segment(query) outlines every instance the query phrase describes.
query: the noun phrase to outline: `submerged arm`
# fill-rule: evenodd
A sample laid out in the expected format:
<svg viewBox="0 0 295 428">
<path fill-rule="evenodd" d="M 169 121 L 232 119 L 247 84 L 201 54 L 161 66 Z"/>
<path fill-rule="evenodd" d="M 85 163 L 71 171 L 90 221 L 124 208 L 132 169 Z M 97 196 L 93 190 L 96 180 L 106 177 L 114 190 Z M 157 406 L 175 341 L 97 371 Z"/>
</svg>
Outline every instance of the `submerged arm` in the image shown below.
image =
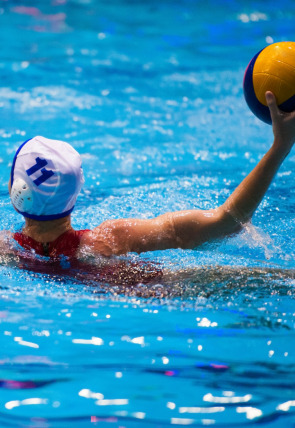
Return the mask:
<svg viewBox="0 0 295 428">
<path fill-rule="evenodd" d="M 266 97 L 273 123 L 274 141 L 272 146 L 256 166 L 231 195 L 220 207 L 208 211 L 196 210 L 179 211 L 165 214 L 150 220 L 130 219 L 110 220 L 103 223 L 92 232 L 85 236 L 85 242 L 94 252 L 106 255 L 117 254 L 123 254 L 129 252 L 141 252 L 172 248 L 194 248 L 205 242 L 232 234 L 240 230 L 243 224 L 249 220 L 260 203 L 277 171 L 283 161 L 293 146 L 295 138 L 295 112 L 289 113 L 283 113 L 278 109 L 274 95 L 267 91 Z"/>
</svg>

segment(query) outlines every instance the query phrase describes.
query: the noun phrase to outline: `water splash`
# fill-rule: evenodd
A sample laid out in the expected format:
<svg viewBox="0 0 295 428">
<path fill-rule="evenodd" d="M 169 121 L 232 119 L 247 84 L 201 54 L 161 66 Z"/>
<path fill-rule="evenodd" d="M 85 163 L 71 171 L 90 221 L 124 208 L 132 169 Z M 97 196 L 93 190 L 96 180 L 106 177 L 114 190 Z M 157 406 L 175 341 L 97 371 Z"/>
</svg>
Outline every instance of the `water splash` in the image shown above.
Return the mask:
<svg viewBox="0 0 295 428">
<path fill-rule="evenodd" d="M 269 260 L 277 254 L 282 252 L 281 248 L 276 245 L 270 235 L 262 230 L 256 226 L 254 226 L 252 222 L 248 222 L 248 223 L 244 225 L 244 229 L 245 233 L 241 235 L 241 241 L 243 242 L 251 248 L 256 249 L 262 249 L 267 260 Z"/>
</svg>

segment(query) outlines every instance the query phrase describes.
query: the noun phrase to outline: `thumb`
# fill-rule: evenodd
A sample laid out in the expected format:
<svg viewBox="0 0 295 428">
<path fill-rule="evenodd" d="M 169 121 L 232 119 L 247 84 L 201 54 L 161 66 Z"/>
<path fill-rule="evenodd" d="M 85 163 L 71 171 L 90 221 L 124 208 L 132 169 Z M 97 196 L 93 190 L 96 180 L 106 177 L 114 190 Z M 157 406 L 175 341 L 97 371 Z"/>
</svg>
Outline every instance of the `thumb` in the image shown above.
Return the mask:
<svg viewBox="0 0 295 428">
<path fill-rule="evenodd" d="M 269 108 L 272 121 L 278 116 L 279 116 L 279 108 L 278 108 L 275 96 L 272 92 L 268 91 L 265 94 L 266 101 Z"/>
</svg>

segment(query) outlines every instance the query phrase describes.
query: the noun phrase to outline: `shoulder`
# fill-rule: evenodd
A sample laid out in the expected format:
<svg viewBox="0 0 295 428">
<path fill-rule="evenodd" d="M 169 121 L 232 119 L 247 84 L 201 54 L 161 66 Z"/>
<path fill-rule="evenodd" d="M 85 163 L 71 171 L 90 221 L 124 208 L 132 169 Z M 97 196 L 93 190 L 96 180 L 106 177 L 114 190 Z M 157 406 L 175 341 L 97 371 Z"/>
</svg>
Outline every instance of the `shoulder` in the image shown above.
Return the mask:
<svg viewBox="0 0 295 428">
<path fill-rule="evenodd" d="M 85 253 L 97 254 L 109 257 L 109 256 L 117 254 L 122 254 L 123 252 L 120 243 L 122 236 L 125 231 L 124 220 L 107 220 L 102 223 L 98 226 L 92 230 L 86 231 L 82 235 L 80 239 L 80 250 Z"/>
</svg>

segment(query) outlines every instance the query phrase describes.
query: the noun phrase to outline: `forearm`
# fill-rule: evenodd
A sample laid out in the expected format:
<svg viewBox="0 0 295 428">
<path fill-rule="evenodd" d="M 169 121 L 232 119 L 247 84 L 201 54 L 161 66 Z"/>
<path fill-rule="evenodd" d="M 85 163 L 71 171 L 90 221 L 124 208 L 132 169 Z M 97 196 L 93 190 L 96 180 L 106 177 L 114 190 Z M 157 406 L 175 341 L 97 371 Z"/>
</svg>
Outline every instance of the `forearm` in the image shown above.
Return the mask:
<svg viewBox="0 0 295 428">
<path fill-rule="evenodd" d="M 220 209 L 222 209 L 228 224 L 225 223 L 225 228 L 230 228 L 233 223 L 243 223 L 249 220 L 261 201 L 281 164 L 293 146 L 295 139 L 295 112 L 287 113 L 280 111 L 277 105 L 275 97 L 269 90 L 265 95 L 272 119 L 274 138 L 274 142 L 271 148 L 254 169 L 243 181 L 223 205 Z"/>
<path fill-rule="evenodd" d="M 205 242 L 224 237 L 240 231 L 244 223 L 250 220 L 250 219 L 260 203 L 277 171 L 290 150 L 290 147 L 283 147 L 275 142 L 271 148 L 263 157 L 257 165 L 236 189 L 224 204 L 214 210 L 206 211 L 193 210 L 181 212 L 171 213 L 175 228 L 175 234 L 182 248 L 193 248 Z"/>
<path fill-rule="evenodd" d="M 247 177 L 242 182 L 233 193 L 220 208 L 228 218 L 228 221 L 239 223 L 244 223 L 249 220 L 260 203 L 276 173 L 289 151 L 289 149 L 280 147 L 275 141 L 271 148 Z"/>
</svg>

